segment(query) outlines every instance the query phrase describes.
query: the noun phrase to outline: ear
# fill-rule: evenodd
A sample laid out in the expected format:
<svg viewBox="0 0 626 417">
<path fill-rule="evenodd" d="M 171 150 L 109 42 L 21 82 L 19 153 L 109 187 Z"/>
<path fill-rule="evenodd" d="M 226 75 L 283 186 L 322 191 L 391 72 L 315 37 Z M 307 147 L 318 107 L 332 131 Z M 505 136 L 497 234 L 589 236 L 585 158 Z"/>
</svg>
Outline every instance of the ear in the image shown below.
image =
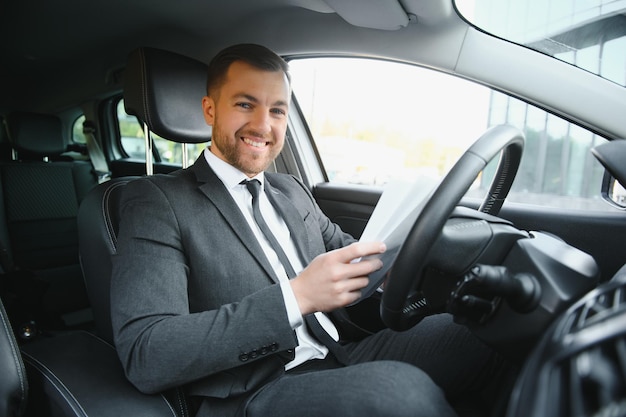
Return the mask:
<svg viewBox="0 0 626 417">
<path fill-rule="evenodd" d="M 204 96 L 202 100 L 203 115 L 207 124 L 213 126 L 215 115 L 215 103 L 212 98 L 208 96 Z"/>
</svg>

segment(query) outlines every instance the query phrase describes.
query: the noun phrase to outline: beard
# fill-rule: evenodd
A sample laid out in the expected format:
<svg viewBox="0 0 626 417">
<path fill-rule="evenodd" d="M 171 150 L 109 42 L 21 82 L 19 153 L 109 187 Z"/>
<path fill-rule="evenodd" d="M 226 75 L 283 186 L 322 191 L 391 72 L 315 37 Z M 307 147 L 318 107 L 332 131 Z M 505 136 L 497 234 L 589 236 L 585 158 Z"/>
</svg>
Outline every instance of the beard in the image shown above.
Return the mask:
<svg viewBox="0 0 626 417">
<path fill-rule="evenodd" d="M 219 124 L 216 119 L 213 128 L 211 146 L 215 146 L 221 154 L 224 160 L 247 175 L 252 176 L 256 175 L 265 170 L 271 165 L 281 150 L 282 146 L 276 146 L 277 141 L 272 139 L 269 153 L 259 154 L 252 152 L 245 152 L 241 150 L 242 145 L 240 137 L 245 136 L 247 131 L 243 128 L 235 132 L 234 136 L 230 137 L 227 133 L 220 129 Z M 250 131 L 252 136 L 259 136 Z"/>
</svg>

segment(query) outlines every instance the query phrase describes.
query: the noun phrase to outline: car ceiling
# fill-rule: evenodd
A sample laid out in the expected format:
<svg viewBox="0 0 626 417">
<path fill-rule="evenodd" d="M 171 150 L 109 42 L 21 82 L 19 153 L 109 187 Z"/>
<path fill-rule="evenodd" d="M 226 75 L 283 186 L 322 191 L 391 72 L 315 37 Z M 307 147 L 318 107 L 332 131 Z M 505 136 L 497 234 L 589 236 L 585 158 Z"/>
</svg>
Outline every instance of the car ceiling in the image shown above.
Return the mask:
<svg viewBox="0 0 626 417">
<path fill-rule="evenodd" d="M 176 51 L 207 62 L 213 54 L 226 45 L 241 42 L 262 43 L 282 54 L 338 52 L 347 51 L 394 56 L 394 38 L 415 30 L 409 20 L 421 22 L 419 30 L 427 33 L 431 23 L 451 16 L 452 6 L 450 0 L 406 0 L 401 3 L 396 0 L 241 0 L 234 1 L 196 0 L 173 1 L 169 0 L 115 0 L 97 1 L 69 0 L 4 0 L 0 6 L 0 31 L 3 41 L 0 45 L 0 111 L 15 109 L 48 112 L 57 112 L 82 100 L 119 90 L 124 63 L 129 52 L 138 46 L 152 46 Z"/>
</svg>

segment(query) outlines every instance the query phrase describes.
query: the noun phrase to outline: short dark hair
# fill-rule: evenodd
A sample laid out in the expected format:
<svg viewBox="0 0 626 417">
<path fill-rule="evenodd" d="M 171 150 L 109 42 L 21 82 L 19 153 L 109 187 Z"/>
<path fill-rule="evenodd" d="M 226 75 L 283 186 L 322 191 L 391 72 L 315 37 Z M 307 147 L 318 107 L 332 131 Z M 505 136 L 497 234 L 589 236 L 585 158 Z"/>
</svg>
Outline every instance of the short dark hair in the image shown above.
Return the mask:
<svg viewBox="0 0 626 417">
<path fill-rule="evenodd" d="M 207 83 L 207 94 L 210 95 L 212 90 L 218 89 L 223 83 L 230 65 L 237 61 L 242 61 L 252 66 L 262 70 L 271 71 L 282 71 L 286 76 L 290 84 L 291 79 L 287 62 L 270 49 L 260 45 L 247 43 L 234 45 L 221 50 L 218 54 L 213 57 L 208 66 Z"/>
</svg>

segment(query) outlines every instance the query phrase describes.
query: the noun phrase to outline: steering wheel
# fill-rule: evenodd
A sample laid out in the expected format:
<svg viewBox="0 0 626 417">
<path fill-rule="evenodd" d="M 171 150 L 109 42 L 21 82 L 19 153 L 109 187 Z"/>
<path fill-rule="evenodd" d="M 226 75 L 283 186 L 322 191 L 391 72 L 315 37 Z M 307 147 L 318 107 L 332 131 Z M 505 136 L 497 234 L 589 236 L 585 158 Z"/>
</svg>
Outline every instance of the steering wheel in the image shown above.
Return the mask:
<svg viewBox="0 0 626 417">
<path fill-rule="evenodd" d="M 434 245 L 448 219 L 477 176 L 494 157 L 500 153 L 500 158 L 496 172 L 488 193 L 479 210 L 485 214 L 497 215 L 511 187 L 521 160 L 524 142 L 524 137 L 521 131 L 509 125 L 498 125 L 486 131 L 461 157 L 438 186 L 418 216 L 399 252 L 386 282 L 381 302 L 381 319 L 389 328 L 400 331 L 410 328 L 428 315 L 437 313 L 428 308 L 428 300 L 420 295 L 425 282 L 423 271 L 427 264 L 430 250 Z"/>
</svg>

